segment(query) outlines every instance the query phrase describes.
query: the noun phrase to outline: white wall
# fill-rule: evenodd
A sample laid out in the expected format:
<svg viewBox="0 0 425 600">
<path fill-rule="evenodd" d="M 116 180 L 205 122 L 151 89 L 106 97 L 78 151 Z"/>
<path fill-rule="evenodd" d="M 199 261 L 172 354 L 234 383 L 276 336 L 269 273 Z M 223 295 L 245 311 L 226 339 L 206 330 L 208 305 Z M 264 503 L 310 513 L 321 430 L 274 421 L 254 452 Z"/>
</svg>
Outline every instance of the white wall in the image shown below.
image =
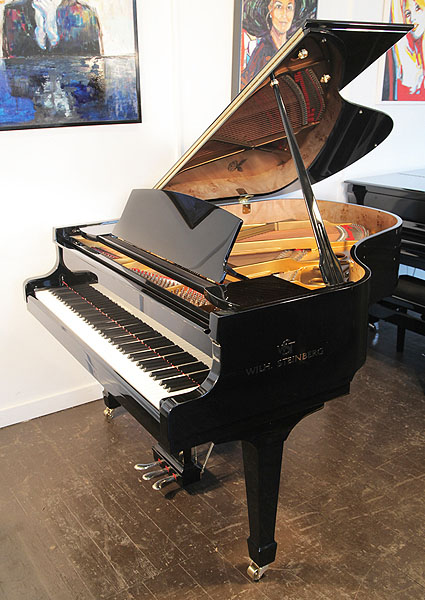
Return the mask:
<svg viewBox="0 0 425 600">
<path fill-rule="evenodd" d="M 233 16 L 233 0 L 163 0 L 159 5 L 158 0 L 137 0 L 138 16 L 143 124 L 0 132 L 1 161 L 0 165 L 3 215 L 2 247 L 2 292 L 0 296 L 2 355 L 0 363 L 2 390 L 0 405 L 0 427 L 100 397 L 101 389 L 91 378 L 41 326 L 26 310 L 23 294 L 23 281 L 49 272 L 55 264 L 55 248 L 51 241 L 53 227 L 119 217 L 131 188 L 152 186 L 180 155 L 226 106 L 230 99 Z M 424 167 L 425 138 L 420 129 L 424 114 L 422 106 L 377 105 L 377 66 L 373 65 L 343 92 L 347 99 L 384 110 L 394 118 L 395 126 L 390 138 L 369 156 L 327 181 L 316 186 L 316 195 L 320 198 L 343 200 L 342 181 L 347 178 Z M 349 20 L 382 21 L 382 0 L 319 0 L 319 18 Z"/>
<path fill-rule="evenodd" d="M 56 251 L 52 241 L 53 226 L 90 222 L 118 217 L 132 188 L 152 186 L 169 166 L 178 158 L 173 54 L 174 42 L 171 14 L 174 3 L 170 0 L 161 2 L 161 12 L 168 16 L 160 22 L 160 46 L 158 42 L 158 0 L 139 0 L 137 8 L 140 45 L 142 124 L 95 126 L 0 132 L 0 173 L 2 208 L 1 260 L 2 286 L 0 301 L 2 353 L 0 363 L 0 374 L 2 385 L 0 404 L 0 427 L 72 405 L 101 397 L 100 388 L 78 363 L 60 346 L 26 310 L 22 286 L 26 279 L 43 275 L 52 270 L 56 259 Z"/>
</svg>

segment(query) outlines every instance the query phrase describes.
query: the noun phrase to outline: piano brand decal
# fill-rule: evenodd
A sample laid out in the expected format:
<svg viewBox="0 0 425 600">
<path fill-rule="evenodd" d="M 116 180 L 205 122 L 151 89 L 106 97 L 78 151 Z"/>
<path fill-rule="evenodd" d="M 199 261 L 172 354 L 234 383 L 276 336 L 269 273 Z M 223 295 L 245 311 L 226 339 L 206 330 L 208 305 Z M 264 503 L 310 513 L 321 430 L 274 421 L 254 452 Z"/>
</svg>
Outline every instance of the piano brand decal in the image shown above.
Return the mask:
<svg viewBox="0 0 425 600">
<path fill-rule="evenodd" d="M 290 341 L 289 339 L 285 339 L 282 343 L 277 346 L 278 351 L 281 356 L 287 356 L 293 353 L 293 349 L 292 347 L 294 343 L 295 345 L 295 341 Z"/>
<path fill-rule="evenodd" d="M 245 368 L 245 370 L 248 376 L 257 375 L 279 368 L 287 366 L 292 364 L 303 363 L 314 358 L 318 358 L 324 355 L 324 348 L 320 347 L 300 352 L 295 352 L 295 340 L 285 339 L 281 344 L 277 345 L 277 350 L 281 357 L 277 361 L 273 362 L 264 363 Z"/>
</svg>

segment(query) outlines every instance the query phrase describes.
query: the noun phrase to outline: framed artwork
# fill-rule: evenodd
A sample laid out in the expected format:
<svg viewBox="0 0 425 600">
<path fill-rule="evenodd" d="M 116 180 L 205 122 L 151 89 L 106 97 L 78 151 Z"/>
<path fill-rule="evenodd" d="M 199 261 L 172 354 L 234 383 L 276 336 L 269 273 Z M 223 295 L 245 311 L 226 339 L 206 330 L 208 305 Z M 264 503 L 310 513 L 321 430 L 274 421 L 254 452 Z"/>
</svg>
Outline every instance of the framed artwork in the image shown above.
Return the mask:
<svg viewBox="0 0 425 600">
<path fill-rule="evenodd" d="M 0 4 L 0 12 L 2 44 L 2 57 L 0 61 L 0 130 L 100 124 L 141 122 L 136 15 L 136 0 L 45 0 L 7 0 Z"/>
<path fill-rule="evenodd" d="M 381 64 L 380 102 L 425 102 L 425 94 L 424 78 L 425 74 L 424 64 L 425 24 L 425 0 L 386 0 L 384 10 L 384 21 L 394 23 L 404 23 L 413 25 L 413 29 L 392 48 L 386 54 L 385 59 Z"/>
<path fill-rule="evenodd" d="M 316 17 L 318 0 L 235 0 L 233 62 L 232 85 L 232 93 L 233 97 L 258 73 L 275 53 L 307 19 Z"/>
</svg>

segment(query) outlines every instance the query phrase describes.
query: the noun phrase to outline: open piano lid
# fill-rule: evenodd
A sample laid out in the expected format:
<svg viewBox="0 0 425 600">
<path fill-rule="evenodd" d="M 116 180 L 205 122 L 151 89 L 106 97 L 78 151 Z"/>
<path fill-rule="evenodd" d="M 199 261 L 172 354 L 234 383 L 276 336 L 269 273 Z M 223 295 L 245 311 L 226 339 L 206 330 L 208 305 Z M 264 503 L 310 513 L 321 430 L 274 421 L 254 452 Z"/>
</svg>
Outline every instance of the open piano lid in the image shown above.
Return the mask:
<svg viewBox="0 0 425 600">
<path fill-rule="evenodd" d="M 380 112 L 348 103 L 341 98 L 338 92 L 396 43 L 412 27 L 405 25 L 334 22 L 329 21 L 306 21 L 303 28 L 298 30 L 195 143 L 158 183 L 155 187 L 185 193 L 210 201 L 234 201 L 249 196 L 259 197 L 285 191 L 297 178 L 296 169 L 289 150 L 274 94 L 270 85 L 270 75 L 274 72 L 311 181 L 315 183 L 332 175 L 362 157 L 384 140 L 392 129 L 392 119 Z"/>
<path fill-rule="evenodd" d="M 284 192 L 297 179 L 296 168 L 290 152 L 275 96 L 270 84 L 270 74 L 275 74 L 310 180 L 314 183 L 339 171 L 366 154 L 386 138 L 392 128 L 392 119 L 381 112 L 348 103 L 339 96 L 339 91 L 397 42 L 411 27 L 404 25 L 307 21 L 241 92 L 219 117 L 152 190 L 134 190 L 122 215 L 113 231 L 114 235 L 137 248 L 144 248 L 157 257 L 188 270 L 210 281 L 221 283 L 226 275 L 228 257 L 242 222 L 235 216 L 212 204 L 257 199 L 278 192 Z"/>
</svg>

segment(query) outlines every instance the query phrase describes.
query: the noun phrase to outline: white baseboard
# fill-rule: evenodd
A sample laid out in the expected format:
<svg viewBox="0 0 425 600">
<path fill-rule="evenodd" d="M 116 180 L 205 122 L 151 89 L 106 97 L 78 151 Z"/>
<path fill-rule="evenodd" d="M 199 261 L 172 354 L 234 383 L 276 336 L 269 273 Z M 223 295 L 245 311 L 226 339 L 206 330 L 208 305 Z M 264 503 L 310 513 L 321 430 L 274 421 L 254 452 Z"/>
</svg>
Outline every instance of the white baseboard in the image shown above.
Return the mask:
<svg viewBox="0 0 425 600">
<path fill-rule="evenodd" d="M 36 418 L 45 415 L 53 413 L 96 400 L 102 397 L 103 388 L 99 384 L 94 382 L 81 388 L 77 388 L 57 395 L 35 399 L 18 405 L 2 408 L 0 408 L 0 428 Z"/>
</svg>

